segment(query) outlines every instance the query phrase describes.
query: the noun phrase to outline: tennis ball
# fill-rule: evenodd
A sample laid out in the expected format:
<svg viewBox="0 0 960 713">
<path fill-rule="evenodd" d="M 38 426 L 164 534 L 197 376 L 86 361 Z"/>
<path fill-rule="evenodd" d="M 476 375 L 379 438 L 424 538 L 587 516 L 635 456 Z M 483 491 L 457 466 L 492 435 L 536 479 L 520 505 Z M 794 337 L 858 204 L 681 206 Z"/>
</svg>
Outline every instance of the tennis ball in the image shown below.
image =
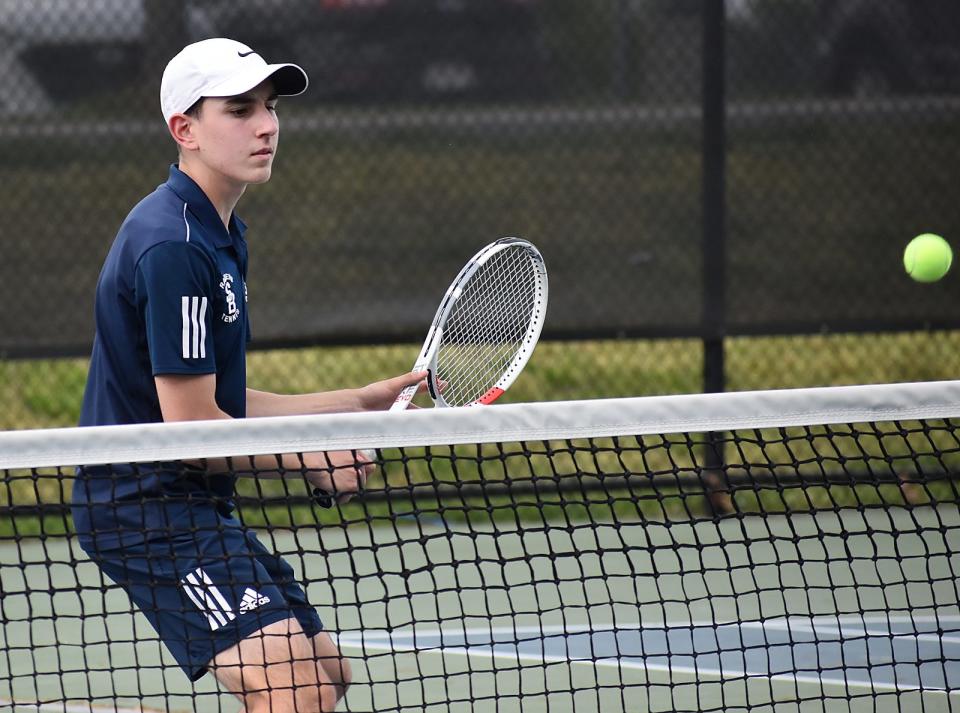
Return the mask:
<svg viewBox="0 0 960 713">
<path fill-rule="evenodd" d="M 925 283 L 934 282 L 942 278 L 950 269 L 952 262 L 952 250 L 949 244 L 941 236 L 927 232 L 916 237 L 909 242 L 904 252 L 903 260 L 906 271 L 910 277 L 916 281 Z"/>
</svg>

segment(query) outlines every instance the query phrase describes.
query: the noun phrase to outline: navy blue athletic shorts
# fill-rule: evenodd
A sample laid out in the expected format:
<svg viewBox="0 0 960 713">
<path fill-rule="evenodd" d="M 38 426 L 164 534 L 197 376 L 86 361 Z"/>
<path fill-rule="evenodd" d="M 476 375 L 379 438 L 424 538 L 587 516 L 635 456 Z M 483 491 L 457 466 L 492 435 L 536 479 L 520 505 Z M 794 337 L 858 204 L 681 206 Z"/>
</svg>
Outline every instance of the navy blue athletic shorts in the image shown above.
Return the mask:
<svg viewBox="0 0 960 713">
<path fill-rule="evenodd" d="M 297 619 L 308 638 L 322 631 L 321 620 L 294 577 L 293 568 L 279 556 L 267 550 L 253 533 L 239 527 L 224 527 L 214 531 L 185 531 L 161 540 L 146 541 L 139 545 L 115 550 L 93 550 L 87 552 L 106 575 L 122 587 L 156 630 L 160 638 L 189 677 L 195 681 L 205 674 L 209 663 L 215 656 L 267 625 L 293 617 Z"/>
</svg>

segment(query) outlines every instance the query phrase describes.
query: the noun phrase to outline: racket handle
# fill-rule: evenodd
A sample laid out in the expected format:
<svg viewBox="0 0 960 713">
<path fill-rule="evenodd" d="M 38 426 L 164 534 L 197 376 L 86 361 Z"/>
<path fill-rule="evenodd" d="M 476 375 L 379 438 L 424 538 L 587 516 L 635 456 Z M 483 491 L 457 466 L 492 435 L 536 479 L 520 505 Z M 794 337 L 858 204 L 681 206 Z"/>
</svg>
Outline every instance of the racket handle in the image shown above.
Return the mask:
<svg viewBox="0 0 960 713">
<path fill-rule="evenodd" d="M 416 394 L 419 385 L 415 384 L 404 388 L 398 395 L 390 409 L 392 411 L 401 411 L 407 408 Z"/>
</svg>

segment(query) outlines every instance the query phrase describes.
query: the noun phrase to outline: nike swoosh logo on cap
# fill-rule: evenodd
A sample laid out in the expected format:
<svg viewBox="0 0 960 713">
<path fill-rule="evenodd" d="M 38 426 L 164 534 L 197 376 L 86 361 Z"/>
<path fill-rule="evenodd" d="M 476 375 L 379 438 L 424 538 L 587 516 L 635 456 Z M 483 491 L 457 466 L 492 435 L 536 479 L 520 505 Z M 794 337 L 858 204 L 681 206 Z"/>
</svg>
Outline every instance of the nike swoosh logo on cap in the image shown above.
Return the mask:
<svg viewBox="0 0 960 713">
<path fill-rule="evenodd" d="M 245 57 L 255 53 L 253 50 L 248 51 L 244 53 L 245 52 L 239 52 L 238 50 L 238 56 L 241 57 Z"/>
</svg>

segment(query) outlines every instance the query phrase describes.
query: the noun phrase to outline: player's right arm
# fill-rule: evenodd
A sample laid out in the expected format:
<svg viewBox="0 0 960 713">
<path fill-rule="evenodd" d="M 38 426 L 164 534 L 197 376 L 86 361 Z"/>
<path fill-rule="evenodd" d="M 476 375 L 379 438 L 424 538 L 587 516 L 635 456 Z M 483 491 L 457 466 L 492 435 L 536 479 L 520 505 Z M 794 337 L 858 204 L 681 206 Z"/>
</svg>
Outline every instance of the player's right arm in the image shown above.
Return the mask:
<svg viewBox="0 0 960 713">
<path fill-rule="evenodd" d="M 235 459 L 217 458 L 204 460 L 203 467 L 210 472 L 253 471 L 259 476 L 280 477 L 289 474 L 302 474 L 314 488 L 318 488 L 327 493 L 336 493 L 338 501 L 345 502 L 364 487 L 366 478 L 374 466 L 370 464 L 357 467 L 357 461 L 366 462 L 366 457 L 359 453 L 335 451 L 300 454 L 286 454 L 280 457 L 269 455 L 244 457 L 241 462 Z M 214 373 L 194 376 L 174 375 L 156 375 L 155 380 L 164 421 L 183 421 L 211 419 L 227 419 L 232 418 L 218 407 L 215 400 L 216 378 Z"/>
<path fill-rule="evenodd" d="M 135 295 L 145 334 L 160 412 L 164 421 L 182 421 L 232 418 L 218 404 L 216 396 L 217 379 L 213 332 L 213 308 L 217 285 L 214 266 L 202 250 L 186 242 L 171 241 L 151 247 L 139 260 L 135 277 Z M 202 466 L 211 472 L 252 471 L 259 476 L 273 477 L 295 474 L 303 474 L 312 486 L 337 495 L 339 501 L 345 501 L 362 487 L 372 465 L 357 465 L 357 460 L 365 460 L 346 451 L 297 455 L 261 456 L 241 463 L 222 458 L 205 461 Z"/>
</svg>

